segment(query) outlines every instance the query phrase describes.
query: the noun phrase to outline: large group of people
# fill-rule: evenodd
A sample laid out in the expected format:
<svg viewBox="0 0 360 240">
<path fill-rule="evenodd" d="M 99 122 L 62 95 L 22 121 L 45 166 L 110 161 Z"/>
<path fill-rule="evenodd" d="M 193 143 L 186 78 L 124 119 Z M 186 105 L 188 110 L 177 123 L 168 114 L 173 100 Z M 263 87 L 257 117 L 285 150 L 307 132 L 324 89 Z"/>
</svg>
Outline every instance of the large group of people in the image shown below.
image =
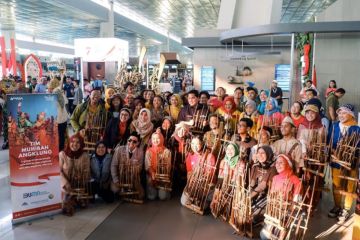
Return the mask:
<svg viewBox="0 0 360 240">
<path fill-rule="evenodd" d="M 331 168 L 334 200 L 335 204 L 327 216 L 343 221 L 349 218 L 355 190 L 359 172 L 358 153 L 360 129 L 357 125 L 353 104 L 339 104 L 339 100 L 345 93 L 345 89 L 337 88 L 335 80 L 331 80 L 325 94 L 327 102 L 324 106 L 318 97 L 319 92 L 309 79 L 299 95 L 299 101 L 294 102 L 288 111 L 283 109 L 282 92 L 274 79 L 270 88 L 259 91 L 255 86 L 237 87 L 231 95 L 222 87 L 217 88 L 213 97 L 206 91 L 191 90 L 181 95 L 167 92 L 159 95 L 149 88 L 137 93 L 136 88 L 130 81 L 123 86 L 123 91 L 118 92 L 109 85 L 104 89 L 84 81 L 83 95 L 77 81 L 71 83 L 71 78 L 65 78 L 65 83 L 53 78 L 47 85 L 48 92 L 58 94 L 58 106 L 59 156 L 64 197 L 63 212 L 72 216 L 77 206 L 84 207 L 99 197 L 108 203 L 118 199 L 141 204 L 145 200 L 168 200 L 174 192 L 182 193 L 180 202 L 184 206 L 196 212 L 203 214 L 209 211 L 216 217 L 221 216 L 233 226 L 239 225 L 235 199 L 241 190 L 248 194 L 251 206 L 262 205 L 254 213 L 250 225 L 265 221 L 266 201 L 270 193 L 277 192 L 283 201 L 307 203 L 313 211 L 321 200 L 321 190 L 324 186 L 323 178 L 327 167 Z M 342 159 L 340 146 L 349 146 L 353 149 L 346 160 Z M 273 232 L 266 224 L 261 232 L 261 238 L 268 239 Z M 41 92 L 46 79 L 34 87 L 34 92 Z M 69 120 L 74 135 L 67 138 Z M 308 187 L 315 194 L 309 194 Z"/>
</svg>

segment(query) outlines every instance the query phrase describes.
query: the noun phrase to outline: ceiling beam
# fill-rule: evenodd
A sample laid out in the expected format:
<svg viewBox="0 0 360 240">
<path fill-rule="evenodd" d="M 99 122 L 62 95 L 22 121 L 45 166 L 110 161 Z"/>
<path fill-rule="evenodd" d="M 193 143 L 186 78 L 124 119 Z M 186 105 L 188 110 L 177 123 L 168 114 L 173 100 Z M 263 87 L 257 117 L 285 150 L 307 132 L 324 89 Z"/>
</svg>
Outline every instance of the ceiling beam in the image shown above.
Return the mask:
<svg viewBox="0 0 360 240">
<path fill-rule="evenodd" d="M 354 32 L 360 32 L 360 21 L 343 21 L 339 22 L 322 22 L 300 23 L 286 23 L 274 24 L 262 25 L 254 27 L 248 28 L 242 28 L 234 29 L 222 32 L 220 36 L 221 43 L 230 42 L 234 39 L 256 36 L 275 35 L 279 34 L 300 33 L 308 32 L 315 33 L 331 33 Z"/>
<path fill-rule="evenodd" d="M 118 25 L 121 27 L 143 36 L 154 39 L 163 43 L 167 43 L 167 38 L 168 37 L 142 25 L 134 20 L 127 18 L 123 16 L 118 13 L 114 12 L 114 24 Z M 99 18 L 104 21 L 107 21 L 108 17 L 108 9 L 91 1 L 87 0 L 76 0 L 78 1 L 70 0 L 56 0 L 72 8 L 75 8 Z M 170 42 L 181 47 L 181 43 L 176 42 L 170 38 Z"/>
</svg>

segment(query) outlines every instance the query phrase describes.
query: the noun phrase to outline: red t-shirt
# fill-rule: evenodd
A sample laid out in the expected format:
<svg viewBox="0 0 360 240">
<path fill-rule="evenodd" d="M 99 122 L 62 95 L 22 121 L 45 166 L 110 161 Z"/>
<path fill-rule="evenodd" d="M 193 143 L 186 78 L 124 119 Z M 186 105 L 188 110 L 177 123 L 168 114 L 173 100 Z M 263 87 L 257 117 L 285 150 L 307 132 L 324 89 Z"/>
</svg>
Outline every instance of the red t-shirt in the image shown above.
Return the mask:
<svg viewBox="0 0 360 240">
<path fill-rule="evenodd" d="M 305 119 L 305 117 L 301 115 L 299 116 L 301 117 L 297 118 L 297 119 L 291 116 L 292 119 L 296 128 L 298 128 L 301 123 L 303 123 L 303 122 Z"/>
</svg>

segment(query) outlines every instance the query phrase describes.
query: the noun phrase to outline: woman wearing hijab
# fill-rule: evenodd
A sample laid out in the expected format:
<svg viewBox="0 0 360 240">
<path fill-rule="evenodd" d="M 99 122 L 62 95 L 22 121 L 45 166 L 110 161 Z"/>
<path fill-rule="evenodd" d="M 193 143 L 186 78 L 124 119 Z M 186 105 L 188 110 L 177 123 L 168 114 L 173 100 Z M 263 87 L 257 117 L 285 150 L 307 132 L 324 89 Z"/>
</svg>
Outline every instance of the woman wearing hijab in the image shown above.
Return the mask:
<svg viewBox="0 0 360 240">
<path fill-rule="evenodd" d="M 87 207 L 87 201 L 80 198 L 74 193 L 78 193 L 80 195 L 86 195 L 90 192 L 88 188 L 90 180 L 90 162 L 88 154 L 84 150 L 84 141 L 80 134 L 74 134 L 69 140 L 64 150 L 59 153 L 59 160 L 61 176 L 61 188 L 64 195 L 63 204 L 63 213 L 69 216 L 74 215 L 75 207 L 79 205 L 82 207 Z M 76 189 L 81 189 L 85 192 L 76 192 Z"/>
<path fill-rule="evenodd" d="M 275 166 L 278 174 L 274 176 L 270 190 L 271 193 L 278 194 L 284 203 L 287 202 L 291 203 L 292 202 L 297 202 L 301 200 L 301 189 L 302 187 L 300 179 L 294 174 L 293 169 L 293 164 L 291 158 L 287 155 L 283 154 L 279 154 L 276 159 Z M 282 230 L 268 224 L 265 224 L 260 233 L 260 239 L 273 239 L 272 235 L 274 233 L 282 239 L 285 238 L 286 230 L 288 229 Z M 285 221 L 282 217 L 279 221 Z M 265 217 L 265 223 L 266 221 L 266 215 Z"/>
<path fill-rule="evenodd" d="M 107 153 L 107 149 L 104 141 L 98 141 L 95 147 L 95 151 L 92 155 L 90 159 L 91 172 L 92 184 L 91 183 L 92 189 L 92 194 L 98 194 L 105 202 L 110 203 L 114 201 L 114 195 L 110 188 L 111 182 L 111 163 L 112 159 L 111 155 Z"/>
<path fill-rule="evenodd" d="M 256 102 L 250 99 L 246 101 L 245 106 L 245 111 L 240 114 L 240 119 L 244 118 L 248 118 L 252 120 L 253 122 L 253 126 L 251 127 L 250 134 L 251 137 L 255 138 L 257 134 L 257 124 L 259 115 L 258 114 L 256 107 Z"/>
<path fill-rule="evenodd" d="M 343 195 L 338 191 L 345 191 L 349 193 L 354 193 L 356 189 L 356 182 L 351 180 L 342 179 L 340 176 L 345 174 L 352 178 L 359 178 L 359 166 L 354 163 L 358 162 L 359 156 L 358 150 L 351 158 L 352 164 L 349 169 L 345 169 L 339 164 L 334 162 L 330 163 L 332 175 L 334 206 L 328 214 L 328 217 L 335 218 L 337 217 L 339 222 L 345 222 L 351 215 L 350 211 L 354 202 L 352 196 L 348 195 Z M 343 144 L 342 141 L 346 141 L 346 138 L 352 135 L 358 138 L 360 134 L 360 128 L 357 123 L 354 110 L 354 106 L 350 104 L 343 104 L 336 112 L 338 115 L 339 121 L 333 124 L 332 125 L 329 132 L 333 133 L 329 137 L 329 143 L 331 139 L 331 147 L 332 151 L 336 151 L 338 145 Z M 355 225 L 358 226 L 358 212 L 355 216 Z M 358 142 L 356 148 L 360 149 L 360 143 Z M 359 197 L 356 201 L 360 201 Z"/>
<path fill-rule="evenodd" d="M 165 112 L 175 121 L 173 122 L 177 122 L 178 116 L 182 107 L 182 102 L 181 98 L 179 94 L 173 94 L 170 98 L 170 105 L 165 108 Z"/>
<path fill-rule="evenodd" d="M 239 158 L 240 151 L 238 145 L 234 143 L 229 143 L 226 147 L 225 153 L 226 151 L 225 157 L 220 163 L 220 167 L 218 176 L 217 180 L 218 179 L 213 197 L 210 207 L 212 212 L 215 217 L 222 215 L 226 221 L 229 219 L 231 212 L 232 195 L 229 194 L 235 186 L 237 179 L 244 173 L 242 168 L 244 164 Z M 222 206 L 226 203 L 226 206 Z"/>
<path fill-rule="evenodd" d="M 257 107 L 257 112 L 258 110 L 259 115 L 264 115 L 266 107 L 268 96 L 269 98 L 269 94 L 268 90 L 261 90 L 260 93 L 259 97 L 261 102 L 260 103 Z"/>
<path fill-rule="evenodd" d="M 115 90 L 112 88 L 107 88 L 105 92 L 105 106 L 106 110 L 109 110 L 111 106 L 111 99 L 114 94 L 115 94 Z"/>
<path fill-rule="evenodd" d="M 262 125 L 267 126 L 275 125 L 276 126 L 280 126 L 284 118 L 283 114 L 280 113 L 278 106 L 277 100 L 274 98 L 270 98 L 268 102 L 267 103 L 264 115 L 260 115 L 258 120 L 258 124 L 257 125 L 259 129 Z"/>
<path fill-rule="evenodd" d="M 223 117 L 225 121 L 225 127 L 224 125 L 225 131 L 230 131 L 232 134 L 235 130 L 236 124 L 240 118 L 241 112 L 236 109 L 236 105 L 234 101 L 234 98 L 230 96 L 226 96 L 224 100 L 222 106 L 216 110 L 216 113 Z"/>
<path fill-rule="evenodd" d="M 300 142 L 302 146 L 302 153 L 304 161 L 307 162 L 309 158 L 315 159 L 321 162 L 327 161 L 325 154 L 321 154 L 313 156 L 309 155 L 309 154 L 313 153 L 315 148 L 313 148 L 314 144 L 316 147 L 316 151 L 319 152 L 325 151 L 326 137 L 326 132 L 325 128 L 322 123 L 320 114 L 319 113 L 319 108 L 315 105 L 310 104 L 305 106 L 305 119 L 300 125 L 297 132 L 297 138 Z M 321 191 L 315 191 L 313 197 L 312 207 L 315 208 L 320 200 L 321 196 Z M 307 184 L 313 185 L 314 181 L 315 175 L 314 175 L 306 171 L 305 179 Z M 317 170 L 322 171 L 323 169 L 321 166 L 307 165 L 307 167 L 317 171 Z M 322 181 L 317 181 L 315 188 L 321 188 Z M 323 144 L 323 148 L 318 144 Z M 309 195 L 310 197 L 312 194 L 312 190 Z"/>
<path fill-rule="evenodd" d="M 270 191 L 273 192 L 280 192 L 284 200 L 289 201 L 299 201 L 301 198 L 301 182 L 299 178 L 295 174 L 293 170 L 293 162 L 291 159 L 291 157 L 285 154 L 279 154 L 276 159 L 275 166 L 278 174 L 273 177 L 273 179 Z"/>
<path fill-rule="evenodd" d="M 253 219 L 253 224 L 257 224 L 263 220 L 264 208 L 264 204 L 260 204 L 266 201 L 268 186 L 270 186 L 273 177 L 277 174 L 275 166 L 273 166 L 274 160 L 273 158 L 274 156 L 272 149 L 269 145 L 263 145 L 258 148 L 255 155 L 256 163 L 252 166 L 250 174 L 250 187 L 251 189 L 250 196 L 252 200 L 252 205 L 254 206 Z"/>
<path fill-rule="evenodd" d="M 109 150 L 110 151 L 112 151 L 118 144 L 123 145 L 125 145 L 129 135 L 130 135 L 131 113 L 131 111 L 127 108 L 122 108 L 120 112 L 119 111 L 116 118 L 114 114 L 112 117 L 111 117 L 105 129 L 104 142 Z"/>
<path fill-rule="evenodd" d="M 264 145 L 257 148 L 256 158 L 256 162 L 251 169 L 250 177 L 251 197 L 252 199 L 259 200 L 266 197 L 267 189 L 272 179 L 276 174 L 276 169 L 273 165 L 274 161 L 273 158 L 274 156 L 272 148 L 268 145 Z"/>
<path fill-rule="evenodd" d="M 146 109 L 148 108 L 144 108 L 140 110 L 139 115 L 137 120 L 132 121 L 131 126 L 131 131 L 135 131 L 140 135 L 141 141 L 141 147 L 144 147 L 148 142 L 153 131 L 154 127 L 153 123 L 151 121 L 151 115 L 150 110 Z"/>
<path fill-rule="evenodd" d="M 272 134 L 272 130 L 270 127 L 264 126 L 263 125 L 262 129 L 259 129 L 258 136 L 258 144 L 255 145 L 251 147 L 249 158 L 250 162 L 251 160 L 253 164 L 257 162 L 256 155 L 258 148 L 265 145 L 270 145 L 270 141 Z"/>
<path fill-rule="evenodd" d="M 155 200 L 158 196 L 160 200 L 168 200 L 170 197 L 171 186 L 171 182 L 167 184 L 162 183 L 157 181 L 156 177 L 158 164 L 166 164 L 167 170 L 172 168 L 171 157 L 171 151 L 164 146 L 164 138 L 161 133 L 156 132 L 151 135 L 151 146 L 146 150 L 145 157 L 146 180 L 147 194 L 147 198 L 150 200 Z M 170 180 L 171 178 L 171 169 L 169 174 Z"/>
</svg>

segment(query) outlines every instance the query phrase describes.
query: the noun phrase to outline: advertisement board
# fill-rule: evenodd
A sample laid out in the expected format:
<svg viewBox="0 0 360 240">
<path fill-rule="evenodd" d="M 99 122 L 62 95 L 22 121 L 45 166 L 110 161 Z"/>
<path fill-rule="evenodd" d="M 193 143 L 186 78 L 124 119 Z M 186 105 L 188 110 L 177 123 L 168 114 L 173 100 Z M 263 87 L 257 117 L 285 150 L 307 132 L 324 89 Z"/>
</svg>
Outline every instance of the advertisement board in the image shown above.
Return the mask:
<svg viewBox="0 0 360 240">
<path fill-rule="evenodd" d="M 7 96 L 9 147 L 10 171 L 11 197 L 13 216 L 13 224 L 30 219 L 61 211 L 61 196 L 60 173 L 58 154 L 58 133 L 56 120 L 57 112 L 57 98 L 55 94 L 11 94 Z"/>
<path fill-rule="evenodd" d="M 76 57 L 81 57 L 82 61 L 89 62 L 103 62 L 110 61 L 123 62 L 121 61 L 129 62 L 129 45 L 127 41 L 116 38 L 80 38 L 74 40 L 75 54 Z"/>
</svg>

